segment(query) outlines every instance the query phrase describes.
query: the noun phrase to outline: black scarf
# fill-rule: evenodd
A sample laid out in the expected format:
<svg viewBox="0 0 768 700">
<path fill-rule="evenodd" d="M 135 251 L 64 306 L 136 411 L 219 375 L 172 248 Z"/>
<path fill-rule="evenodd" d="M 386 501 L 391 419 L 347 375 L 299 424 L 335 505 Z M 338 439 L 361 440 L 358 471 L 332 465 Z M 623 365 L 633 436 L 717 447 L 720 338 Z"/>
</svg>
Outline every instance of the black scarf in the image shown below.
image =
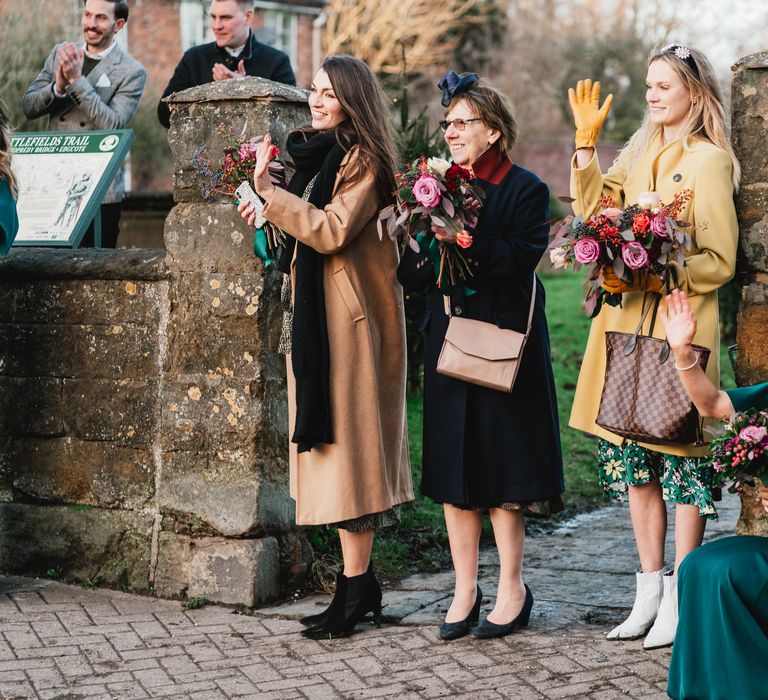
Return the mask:
<svg viewBox="0 0 768 700">
<path fill-rule="evenodd" d="M 330 400 L 330 382 L 329 378 L 330 354 L 325 307 L 323 281 L 324 255 L 287 234 L 285 248 L 277 265 L 284 272 L 290 275 L 290 265 L 296 247 L 296 274 L 291 345 L 292 368 L 295 377 L 296 395 L 296 422 L 292 441 L 298 445 L 298 452 L 310 451 L 317 443 L 331 444 L 333 440 Z M 335 132 L 308 133 L 297 131 L 289 135 L 286 147 L 297 169 L 287 190 L 301 198 L 313 177 L 317 177 L 307 200 L 320 210 L 331 201 L 338 171 L 346 151 L 337 143 Z"/>
</svg>

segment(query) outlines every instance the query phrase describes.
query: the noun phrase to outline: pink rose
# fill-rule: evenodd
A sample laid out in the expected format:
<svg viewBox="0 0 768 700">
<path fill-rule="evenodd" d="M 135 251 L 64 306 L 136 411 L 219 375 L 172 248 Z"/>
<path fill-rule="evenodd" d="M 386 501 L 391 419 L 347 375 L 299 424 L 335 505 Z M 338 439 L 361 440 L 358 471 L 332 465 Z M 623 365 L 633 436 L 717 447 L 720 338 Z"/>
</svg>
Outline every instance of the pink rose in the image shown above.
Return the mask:
<svg viewBox="0 0 768 700">
<path fill-rule="evenodd" d="M 239 152 L 239 157 L 244 160 L 250 156 L 255 156 L 259 145 L 254 143 L 246 142 L 240 145 Z"/>
<path fill-rule="evenodd" d="M 668 238 L 668 233 L 666 221 L 667 217 L 663 215 L 656 215 L 651 218 L 650 229 L 656 236 L 663 238 Z"/>
<path fill-rule="evenodd" d="M 607 208 L 602 211 L 601 214 L 609 219 L 614 224 L 618 222 L 622 214 L 622 210 L 614 207 L 610 207 L 612 208 Z"/>
<path fill-rule="evenodd" d="M 739 437 L 746 442 L 753 444 L 758 444 L 765 438 L 768 433 L 768 430 L 764 427 L 752 426 L 748 426 L 740 430 Z"/>
<path fill-rule="evenodd" d="M 577 240 L 573 247 L 574 256 L 577 261 L 582 264 L 588 264 L 598 260 L 600 253 L 600 246 L 598 242 L 591 238 L 585 237 Z"/>
<path fill-rule="evenodd" d="M 430 209 L 437 207 L 441 200 L 441 192 L 437 180 L 425 172 L 415 183 L 412 190 L 415 198 L 420 204 Z"/>
<path fill-rule="evenodd" d="M 647 252 L 641 243 L 633 241 L 624 245 L 622 249 L 622 258 L 625 264 L 632 270 L 636 270 L 647 266 L 649 261 Z"/>
</svg>

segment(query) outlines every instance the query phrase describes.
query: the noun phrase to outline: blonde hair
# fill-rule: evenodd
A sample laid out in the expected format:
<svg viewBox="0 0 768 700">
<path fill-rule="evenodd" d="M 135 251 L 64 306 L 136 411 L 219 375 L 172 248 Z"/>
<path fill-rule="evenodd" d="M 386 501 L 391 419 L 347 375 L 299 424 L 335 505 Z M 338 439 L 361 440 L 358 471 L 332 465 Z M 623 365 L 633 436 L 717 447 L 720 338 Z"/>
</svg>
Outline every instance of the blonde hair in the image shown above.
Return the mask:
<svg viewBox="0 0 768 700">
<path fill-rule="evenodd" d="M 11 168 L 12 152 L 11 148 L 10 135 L 11 130 L 7 118 L 8 111 L 4 102 L 0 99 L 0 180 L 4 178 L 7 180 L 13 197 L 17 199 L 18 191 L 18 184 Z"/>
<path fill-rule="evenodd" d="M 679 78 L 691 97 L 691 104 L 677 140 L 681 141 L 685 150 L 689 150 L 691 138 L 704 138 L 727 153 L 732 160 L 732 181 L 735 191 L 738 191 L 741 174 L 741 167 L 730 142 L 728 126 L 720 88 L 712 65 L 703 53 L 697 49 L 675 44 L 661 49 L 656 49 L 650 54 L 647 64 L 649 66 L 656 61 L 662 61 L 669 65 Z M 629 155 L 630 167 L 647 150 L 652 140 L 662 131 L 662 126 L 651 121 L 650 110 L 646 109 L 642 124 L 622 150 Z"/>
<path fill-rule="evenodd" d="M 517 138 L 518 132 L 514 106 L 511 99 L 499 90 L 488 79 L 480 78 L 478 82 L 469 90 L 458 93 L 451 100 L 445 114 L 461 101 L 468 103 L 472 110 L 487 126 L 500 132 L 500 137 L 495 145 L 504 153 L 508 153 L 513 147 Z"/>
</svg>

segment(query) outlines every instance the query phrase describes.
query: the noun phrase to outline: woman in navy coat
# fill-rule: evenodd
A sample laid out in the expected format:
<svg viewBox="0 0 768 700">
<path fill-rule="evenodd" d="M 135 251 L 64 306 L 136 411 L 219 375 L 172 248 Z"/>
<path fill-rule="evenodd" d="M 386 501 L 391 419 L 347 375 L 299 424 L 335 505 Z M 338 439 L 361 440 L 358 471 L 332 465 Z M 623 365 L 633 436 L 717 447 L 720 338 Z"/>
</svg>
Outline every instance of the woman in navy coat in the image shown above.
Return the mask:
<svg viewBox="0 0 768 700">
<path fill-rule="evenodd" d="M 546 185 L 534 174 L 512 163 L 506 154 L 513 146 L 517 130 L 510 99 L 475 74 L 459 76 L 451 72 L 440 82 L 447 119 L 441 123 L 454 163 L 470 169 L 487 196 L 472 232 L 473 244 L 464 251 L 473 275 L 447 297 L 436 286 L 435 272 L 426 252 L 406 251 L 397 274 L 407 291 L 430 289 L 425 320 L 423 494 L 443 504 L 456 576 L 454 598 L 439 632 L 443 639 L 456 639 L 472 630 L 477 637 L 500 637 L 527 623 L 533 599 L 522 577 L 524 514 L 546 516 L 562 509 L 563 477 L 556 398 L 545 309 L 545 292 L 533 273 L 548 243 L 549 195 Z M 501 392 L 437 374 L 436 368 L 449 320 L 444 306 L 447 300 L 452 314 L 495 324 L 501 328 L 525 331 L 534 283 L 536 295 L 532 329 L 512 393 Z M 477 626 L 482 595 L 477 583 L 477 565 L 482 513 L 489 510 L 500 559 L 500 578 L 494 610 Z M 435 234 L 440 241 L 454 242 L 454 236 L 438 229 Z"/>
</svg>

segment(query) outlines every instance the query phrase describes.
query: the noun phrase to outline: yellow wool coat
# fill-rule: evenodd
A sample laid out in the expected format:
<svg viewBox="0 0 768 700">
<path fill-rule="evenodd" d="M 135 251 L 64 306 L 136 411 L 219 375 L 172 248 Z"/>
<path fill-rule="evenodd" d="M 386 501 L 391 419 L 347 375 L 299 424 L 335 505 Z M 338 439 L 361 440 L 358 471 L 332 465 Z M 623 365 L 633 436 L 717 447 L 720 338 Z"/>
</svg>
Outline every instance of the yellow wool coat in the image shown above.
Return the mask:
<svg viewBox="0 0 768 700">
<path fill-rule="evenodd" d="M 353 149 L 341 163 L 332 200 L 322 210 L 283 189 L 276 189 L 264 209 L 264 217 L 325 256 L 323 276 L 330 355 L 330 395 L 334 444 L 314 446 L 311 451 L 298 453 L 296 445 L 290 442 L 290 493 L 296 504 L 296 523 L 303 525 L 332 523 L 382 511 L 413 498 L 407 438 L 405 403 L 406 373 L 406 346 L 402 288 L 396 278 L 398 255 L 396 244 L 386 237 L 380 242 L 376 226 L 379 208 L 372 174 L 367 174 L 360 182 L 339 193 L 339 185 L 356 154 Z M 296 412 L 294 378 L 288 357 L 289 437 L 293 435 Z M 295 264 L 291 272 L 295 283 Z"/>
<path fill-rule="evenodd" d="M 599 198 L 604 194 L 610 195 L 619 208 L 635 203 L 643 192 L 656 191 L 664 203 L 670 203 L 675 195 L 686 188 L 692 190 L 693 196 L 683 209 L 680 217 L 694 225 L 693 248 L 689 253 L 684 268 L 676 267 L 680 286 L 689 296 L 698 324 L 694 342 L 711 350 L 707 368 L 708 377 L 719 387 L 719 327 L 717 289 L 733 277 L 737 253 L 738 227 L 733 198 L 732 163 L 728 154 L 708 141 L 697 139 L 690 141 L 687 151 L 679 141 L 664 145 L 659 136 L 633 165 L 629 163 L 626 153 L 622 153 L 612 167 L 602 176 L 596 155 L 585 168 L 575 168 L 575 158 L 571 170 L 571 193 L 574 211 L 589 216 L 599 209 Z M 602 390 L 606 359 L 604 335 L 606 331 L 634 332 L 640 318 L 643 292 L 630 292 L 623 295 L 622 307 L 604 306 L 592 322 L 569 422 L 570 426 L 618 444 L 623 440 L 595 424 Z M 706 448 L 689 446 L 653 445 L 641 443 L 643 447 L 668 454 L 687 456 L 704 456 Z M 657 320 L 653 333 L 655 337 L 664 338 L 664 328 Z"/>
</svg>

